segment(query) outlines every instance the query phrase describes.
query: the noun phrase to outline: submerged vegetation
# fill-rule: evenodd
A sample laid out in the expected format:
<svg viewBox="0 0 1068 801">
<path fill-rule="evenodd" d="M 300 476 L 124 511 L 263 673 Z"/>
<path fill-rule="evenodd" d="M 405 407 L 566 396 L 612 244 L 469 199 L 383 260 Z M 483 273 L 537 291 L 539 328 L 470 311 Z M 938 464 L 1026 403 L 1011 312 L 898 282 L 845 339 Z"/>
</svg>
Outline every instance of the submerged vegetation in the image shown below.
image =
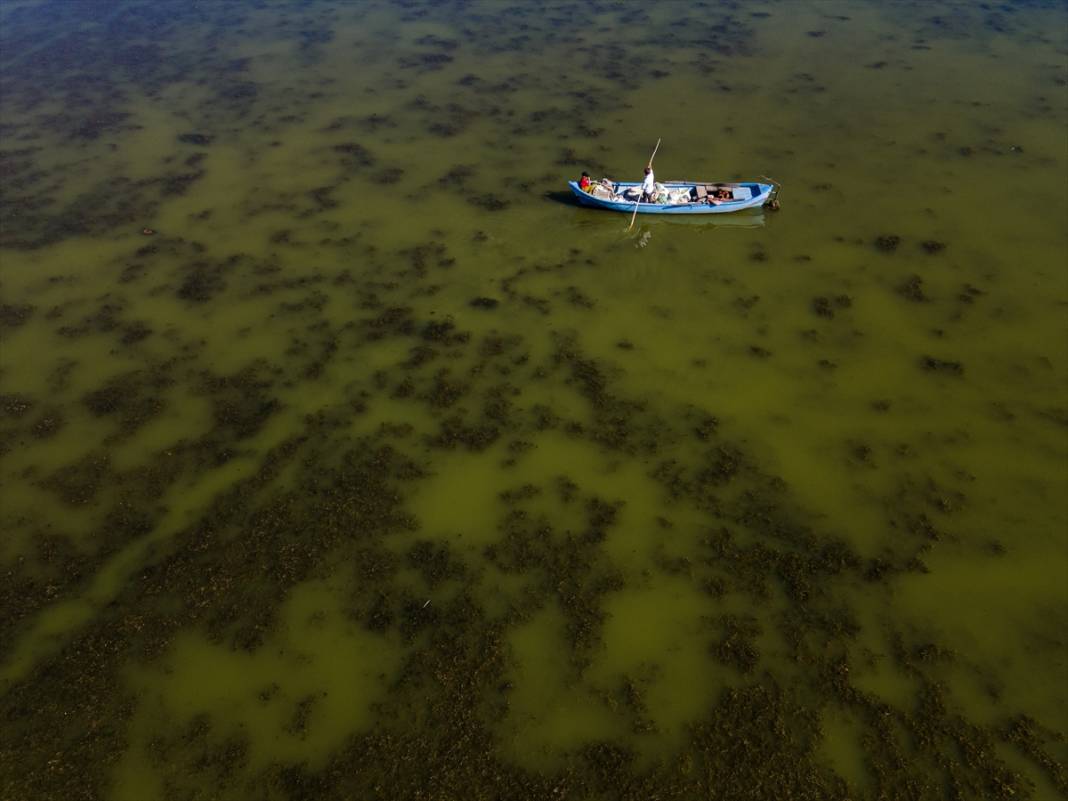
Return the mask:
<svg viewBox="0 0 1068 801">
<path fill-rule="evenodd" d="M 856 4 L 696 3 L 676 7 L 423 4 L 65 3 L 13 0 L 0 5 L 0 522 L 0 796 L 43 799 L 250 798 L 768 799 L 1010 799 L 1068 797 L 1064 548 L 1068 399 L 1064 387 L 1064 110 L 1049 99 L 1065 87 L 1063 8 L 1035 1 L 986 8 L 946 0 L 921 11 Z M 630 235 L 621 219 L 564 203 L 565 172 L 639 169 L 657 135 L 672 141 L 658 156 L 657 171 L 773 172 L 785 186 L 782 214 L 709 223 L 644 222 Z M 993 217 L 985 186 L 1010 181 L 1036 193 Z M 839 74 L 859 39 L 870 57 L 860 89 Z M 993 63 L 1011 66 L 1004 86 L 979 79 Z"/>
</svg>

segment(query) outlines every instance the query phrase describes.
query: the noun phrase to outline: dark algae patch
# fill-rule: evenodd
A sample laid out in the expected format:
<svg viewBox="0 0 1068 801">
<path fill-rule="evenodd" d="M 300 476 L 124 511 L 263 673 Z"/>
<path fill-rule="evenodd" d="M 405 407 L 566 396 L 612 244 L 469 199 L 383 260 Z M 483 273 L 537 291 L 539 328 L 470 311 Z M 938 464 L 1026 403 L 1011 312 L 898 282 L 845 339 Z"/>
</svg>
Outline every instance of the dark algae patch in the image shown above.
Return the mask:
<svg viewBox="0 0 1068 801">
<path fill-rule="evenodd" d="M 0 797 L 17 799 L 375 799 L 993 801 L 1068 799 L 1068 649 L 1064 563 L 1068 461 L 1064 110 L 1065 9 L 1053 3 L 873 2 L 590 3 L 338 2 L 216 3 L 8 0 L 0 6 Z M 636 181 L 658 137 L 657 178 L 781 182 L 781 211 L 682 219 L 617 215 L 580 207 L 565 189 L 569 177 Z"/>
</svg>

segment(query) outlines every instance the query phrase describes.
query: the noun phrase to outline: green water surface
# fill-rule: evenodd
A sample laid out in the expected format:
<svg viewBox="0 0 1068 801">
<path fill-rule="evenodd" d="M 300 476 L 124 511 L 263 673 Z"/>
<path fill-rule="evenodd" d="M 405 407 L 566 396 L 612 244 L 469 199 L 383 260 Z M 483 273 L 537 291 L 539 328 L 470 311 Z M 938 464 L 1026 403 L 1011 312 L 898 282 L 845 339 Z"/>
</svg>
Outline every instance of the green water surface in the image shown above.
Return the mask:
<svg viewBox="0 0 1068 801">
<path fill-rule="evenodd" d="M 645 3 L 0 0 L 0 797 L 24 799 L 1052 799 L 1068 797 L 1068 14 L 1063 2 L 765 0 Z M 619 215 L 576 207 L 565 184 L 581 172 L 636 181 L 656 141 L 659 179 L 776 180 L 782 209 L 684 220 Z"/>
</svg>

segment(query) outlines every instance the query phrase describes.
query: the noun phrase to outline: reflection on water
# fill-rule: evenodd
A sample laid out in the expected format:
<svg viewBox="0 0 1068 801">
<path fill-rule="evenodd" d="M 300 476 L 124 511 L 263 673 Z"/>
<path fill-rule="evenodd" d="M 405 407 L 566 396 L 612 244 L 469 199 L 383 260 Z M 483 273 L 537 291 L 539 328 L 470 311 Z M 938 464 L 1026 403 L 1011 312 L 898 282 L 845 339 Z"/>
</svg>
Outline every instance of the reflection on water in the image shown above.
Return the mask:
<svg viewBox="0 0 1068 801">
<path fill-rule="evenodd" d="M 699 229 L 707 234 L 725 229 L 748 228 L 762 228 L 766 222 L 763 212 L 758 211 L 754 213 L 741 212 L 736 214 L 715 215 L 712 219 L 689 218 L 681 217 L 677 218 L 667 217 L 638 225 L 626 232 L 636 241 L 636 247 L 644 248 L 648 246 L 656 232 L 662 231 L 666 237 L 671 235 L 671 226 L 688 225 L 693 229 Z"/>
<path fill-rule="evenodd" d="M 16 798 L 897 798 L 1042 799 L 1068 796 L 1065 508 L 1068 443 L 1066 303 L 1065 7 L 1052 3 L 881 5 L 863 2 L 547 6 L 479 4 L 85 2 L 6 0 L 0 6 L 0 522 L 0 787 Z M 565 187 L 581 171 L 635 181 L 656 138 L 658 176 L 739 180 L 770 173 L 784 183 L 783 210 L 694 218 L 629 217 L 575 206 Z"/>
</svg>

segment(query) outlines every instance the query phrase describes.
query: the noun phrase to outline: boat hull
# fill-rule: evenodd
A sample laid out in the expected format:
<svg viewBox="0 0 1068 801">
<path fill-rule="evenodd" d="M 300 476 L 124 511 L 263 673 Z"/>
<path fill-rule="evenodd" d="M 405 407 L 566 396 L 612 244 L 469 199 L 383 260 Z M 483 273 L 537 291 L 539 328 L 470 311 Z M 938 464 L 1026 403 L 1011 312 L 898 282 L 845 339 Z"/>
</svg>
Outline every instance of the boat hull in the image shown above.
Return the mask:
<svg viewBox="0 0 1068 801">
<path fill-rule="evenodd" d="M 605 210 L 633 214 L 637 205 L 637 213 L 642 214 L 690 215 L 699 214 L 722 214 L 761 207 L 770 201 L 776 189 L 775 185 L 752 182 L 723 184 L 730 188 L 746 188 L 752 196 L 746 199 L 723 201 L 713 205 L 706 202 L 696 202 L 680 204 L 659 204 L 612 200 L 594 197 L 581 189 L 575 181 L 569 181 L 568 185 L 578 200 L 583 205 Z M 693 182 L 663 182 L 663 186 L 669 189 L 691 188 L 708 184 Z M 620 193 L 628 189 L 640 189 L 641 183 L 617 183 L 616 188 Z"/>
</svg>

